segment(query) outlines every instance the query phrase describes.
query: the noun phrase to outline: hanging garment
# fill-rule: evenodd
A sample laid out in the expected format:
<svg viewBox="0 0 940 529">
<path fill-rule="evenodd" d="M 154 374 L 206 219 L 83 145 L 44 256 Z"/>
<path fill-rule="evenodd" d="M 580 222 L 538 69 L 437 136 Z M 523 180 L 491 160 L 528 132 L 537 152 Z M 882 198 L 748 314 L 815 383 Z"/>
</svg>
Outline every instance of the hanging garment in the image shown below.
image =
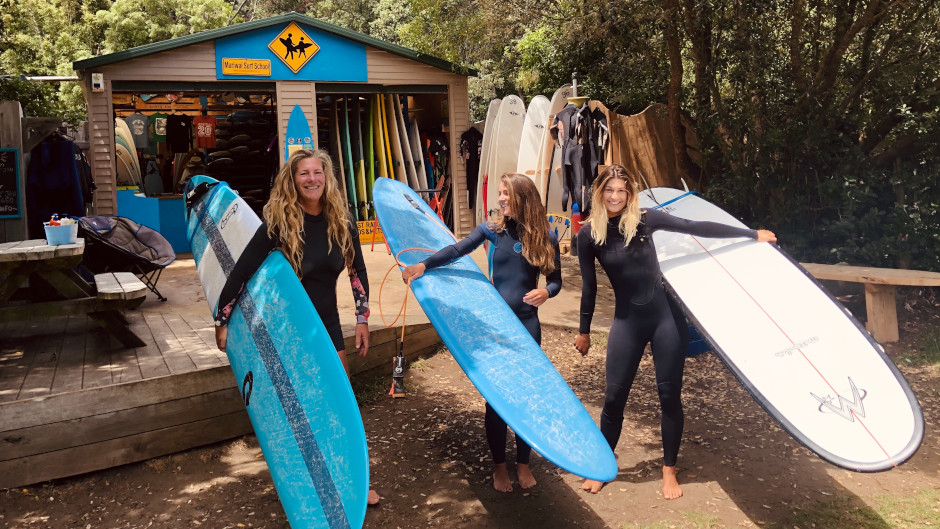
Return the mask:
<svg viewBox="0 0 940 529">
<path fill-rule="evenodd" d="M 482 146 L 483 134 L 474 127 L 470 127 L 467 131 L 462 134 L 460 140 L 460 152 L 465 164 L 467 179 L 467 190 L 475 190 L 477 186 L 478 173 Z M 468 193 L 469 209 L 473 212 L 475 205 L 475 192 Z"/>
<path fill-rule="evenodd" d="M 26 189 L 28 235 L 30 239 L 45 239 L 45 231 L 42 222 L 48 222 L 53 213 L 78 217 L 84 216 L 84 205 L 80 179 L 75 161 L 74 142 L 63 136 L 54 134 L 35 147 L 30 152 Z"/>
<path fill-rule="evenodd" d="M 590 200 L 592 184 L 597 174 L 598 159 L 595 144 L 594 120 L 588 104 L 578 107 L 569 103 L 554 118 L 550 132 L 562 149 L 562 170 L 563 180 L 562 203 L 563 211 L 567 211 L 569 198 L 573 204 L 578 204 L 583 216 L 590 214 Z"/>
<path fill-rule="evenodd" d="M 175 154 L 187 153 L 192 147 L 192 117 L 185 115 L 174 114 L 167 117 L 166 139 L 171 151 Z"/>
</svg>

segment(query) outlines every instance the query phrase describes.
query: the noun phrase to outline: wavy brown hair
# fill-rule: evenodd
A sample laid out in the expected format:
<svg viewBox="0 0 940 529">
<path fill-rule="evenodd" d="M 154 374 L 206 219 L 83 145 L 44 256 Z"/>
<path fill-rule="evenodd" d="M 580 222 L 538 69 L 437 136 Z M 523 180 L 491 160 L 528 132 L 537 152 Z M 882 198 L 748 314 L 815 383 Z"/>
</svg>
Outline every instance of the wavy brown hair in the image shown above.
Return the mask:
<svg viewBox="0 0 940 529">
<path fill-rule="evenodd" d="M 331 251 L 334 241 L 342 251 L 347 268 L 353 264 L 354 252 L 349 229 L 349 219 L 346 202 L 335 178 L 331 158 L 324 149 L 315 150 L 301 150 L 294 152 L 276 175 L 269 199 L 263 209 L 263 217 L 268 226 L 268 236 L 278 238 L 278 246 L 285 255 L 298 277 L 302 276 L 301 265 L 303 255 L 304 239 L 303 223 L 304 213 L 299 201 L 294 176 L 301 161 L 313 157 L 321 161 L 325 175 L 324 191 L 321 200 L 324 215 L 327 222 L 328 251 Z"/>
<path fill-rule="evenodd" d="M 555 268 L 555 251 L 549 236 L 549 226 L 545 208 L 542 204 L 539 192 L 530 178 L 524 175 L 515 173 L 507 173 L 502 175 L 500 182 L 505 184 L 508 192 L 510 209 L 516 221 L 522 246 L 522 256 L 533 266 L 538 267 L 543 274 L 547 275 L 553 272 Z M 505 217 L 493 223 L 497 231 L 505 230 Z"/>
<path fill-rule="evenodd" d="M 636 234 L 638 226 L 641 220 L 641 214 L 639 206 L 639 188 L 638 179 L 623 166 L 619 164 L 612 164 L 599 174 L 594 186 L 592 194 L 592 210 L 587 222 L 590 223 L 592 236 L 597 245 L 603 245 L 606 241 L 609 216 L 603 198 L 604 189 L 611 180 L 618 179 L 625 182 L 627 192 L 626 205 L 620 214 L 619 229 L 625 240 L 625 247 Z"/>
</svg>

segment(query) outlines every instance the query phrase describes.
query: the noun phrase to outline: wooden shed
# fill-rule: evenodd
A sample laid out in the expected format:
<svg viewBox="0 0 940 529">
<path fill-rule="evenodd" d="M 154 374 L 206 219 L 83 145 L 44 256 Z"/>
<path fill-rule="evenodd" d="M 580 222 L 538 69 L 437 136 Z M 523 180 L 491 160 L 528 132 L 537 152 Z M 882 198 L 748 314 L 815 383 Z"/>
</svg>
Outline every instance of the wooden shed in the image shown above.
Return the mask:
<svg viewBox="0 0 940 529">
<path fill-rule="evenodd" d="M 100 216 L 148 210 L 138 204 L 123 206 L 121 187 L 135 185 L 161 205 L 152 207 L 158 220 L 134 219 L 161 230 L 159 211 L 170 210 L 173 216 L 182 205 L 166 208 L 164 203 L 179 199 L 182 182 L 191 173 L 203 173 L 226 180 L 259 209 L 266 199 L 266 188 L 285 151 L 285 131 L 293 108 L 298 104 L 307 117 L 314 145 L 330 150 L 338 172 L 349 171 L 345 133 L 355 136 L 354 121 L 366 125 L 371 108 L 392 100 L 406 121 L 417 123 L 423 147 L 439 144 L 439 155 L 430 155 L 444 185 L 440 193 L 448 197 L 441 214 L 459 237 L 473 229 L 464 165 L 457 157 L 459 136 L 470 127 L 467 76 L 475 73 L 439 59 L 299 14 L 290 13 L 142 46 L 73 63 L 87 99 L 90 149 L 88 154 L 97 186 L 93 209 Z M 171 148 L 159 128 L 173 117 L 198 120 L 199 116 L 211 116 L 217 121 L 213 148 L 194 142 L 191 149 Z M 133 163 L 127 160 L 121 140 L 116 138 L 115 121 L 141 115 L 148 126 L 149 142 L 136 146 L 140 182 L 127 181 L 128 166 L 133 174 Z M 366 150 L 366 130 L 358 144 Z M 359 216 L 369 218 L 367 203 Z M 163 233 L 181 251 L 171 234 Z M 362 117 L 353 120 L 354 106 Z"/>
</svg>

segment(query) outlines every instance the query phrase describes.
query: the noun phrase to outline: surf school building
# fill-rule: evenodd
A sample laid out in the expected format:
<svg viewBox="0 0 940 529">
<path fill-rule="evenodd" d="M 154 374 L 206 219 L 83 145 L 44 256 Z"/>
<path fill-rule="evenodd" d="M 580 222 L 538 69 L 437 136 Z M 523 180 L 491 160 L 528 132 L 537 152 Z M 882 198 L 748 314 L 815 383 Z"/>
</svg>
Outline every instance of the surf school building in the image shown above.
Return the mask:
<svg viewBox="0 0 940 529">
<path fill-rule="evenodd" d="M 350 203 L 360 222 L 372 218 L 369 184 L 357 179 L 360 166 L 365 175 L 392 176 L 405 164 L 422 165 L 427 178 L 410 183 L 411 187 L 441 188 L 435 196 L 443 203 L 439 213 L 458 236 L 470 233 L 474 220 L 469 208 L 465 167 L 457 155 L 459 136 L 470 127 L 467 76 L 476 74 L 443 60 L 301 15 L 291 13 L 154 43 L 73 63 L 87 101 L 90 146 L 88 154 L 97 188 L 94 203 L 95 214 L 126 216 L 160 230 L 179 251 L 188 251 L 185 235 L 170 217 L 182 216 L 181 191 L 189 175 L 206 174 L 228 182 L 258 211 L 266 200 L 270 183 L 288 147 L 300 143 L 329 150 Z M 286 137 L 288 122 L 295 105 L 303 111 L 312 136 L 307 138 Z M 406 149 L 395 150 L 395 144 L 414 137 L 410 161 Z M 132 160 L 117 155 L 129 146 Z M 130 125 L 116 128 L 116 119 Z"/>
</svg>

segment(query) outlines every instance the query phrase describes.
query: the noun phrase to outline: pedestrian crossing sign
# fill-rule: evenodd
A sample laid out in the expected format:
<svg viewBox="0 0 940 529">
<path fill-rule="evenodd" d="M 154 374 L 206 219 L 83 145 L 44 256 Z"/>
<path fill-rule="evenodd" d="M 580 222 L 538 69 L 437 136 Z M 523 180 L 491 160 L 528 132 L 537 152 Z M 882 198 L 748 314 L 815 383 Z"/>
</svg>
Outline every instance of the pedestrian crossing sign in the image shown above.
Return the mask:
<svg viewBox="0 0 940 529">
<path fill-rule="evenodd" d="M 268 48 L 289 68 L 296 74 L 300 71 L 309 60 L 319 51 L 320 47 L 296 23 L 292 22 L 268 44 Z"/>
</svg>

